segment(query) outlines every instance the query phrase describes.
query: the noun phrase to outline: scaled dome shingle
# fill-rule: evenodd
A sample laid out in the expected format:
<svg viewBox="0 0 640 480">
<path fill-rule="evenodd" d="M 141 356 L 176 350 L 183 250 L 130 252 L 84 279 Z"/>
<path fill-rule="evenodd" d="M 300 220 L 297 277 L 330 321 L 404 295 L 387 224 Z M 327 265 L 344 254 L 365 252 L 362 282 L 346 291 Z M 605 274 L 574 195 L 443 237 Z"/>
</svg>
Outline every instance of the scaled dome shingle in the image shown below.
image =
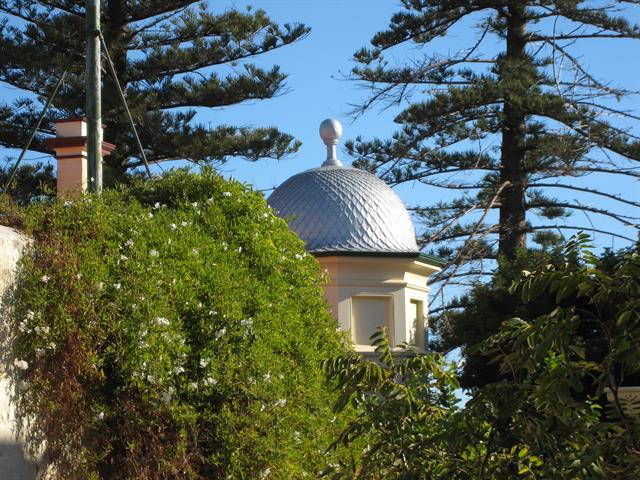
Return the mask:
<svg viewBox="0 0 640 480">
<path fill-rule="evenodd" d="M 289 226 L 307 245 L 307 250 L 313 253 L 418 253 L 413 223 L 402 201 L 388 185 L 371 173 L 353 168 L 331 165 L 308 170 L 291 177 L 275 190 L 267 200 L 278 216 L 288 221 Z"/>
</svg>

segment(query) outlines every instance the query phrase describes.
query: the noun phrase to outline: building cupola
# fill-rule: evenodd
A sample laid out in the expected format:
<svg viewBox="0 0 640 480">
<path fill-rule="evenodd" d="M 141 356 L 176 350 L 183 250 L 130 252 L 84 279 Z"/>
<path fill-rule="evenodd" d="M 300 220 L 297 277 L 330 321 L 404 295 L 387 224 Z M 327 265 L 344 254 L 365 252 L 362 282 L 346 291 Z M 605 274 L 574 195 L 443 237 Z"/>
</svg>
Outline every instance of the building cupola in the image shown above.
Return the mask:
<svg viewBox="0 0 640 480">
<path fill-rule="evenodd" d="M 306 244 L 307 251 L 315 255 L 328 274 L 329 280 L 324 289 L 326 298 L 334 315 L 342 327 L 350 331 L 357 350 L 363 352 L 371 351 L 369 337 L 381 326 L 386 326 L 392 344 L 411 343 L 422 348 L 426 346 L 426 313 L 428 309 L 428 276 L 438 271 L 441 264 L 440 260 L 420 254 L 411 217 L 397 194 L 384 182 L 370 172 L 346 166 L 337 158 L 336 147 L 342 134 L 342 125 L 336 119 L 327 119 L 320 124 L 320 136 L 327 149 L 327 157 L 320 167 L 304 171 L 288 179 L 270 195 L 268 202 L 274 210 Z"/>
</svg>

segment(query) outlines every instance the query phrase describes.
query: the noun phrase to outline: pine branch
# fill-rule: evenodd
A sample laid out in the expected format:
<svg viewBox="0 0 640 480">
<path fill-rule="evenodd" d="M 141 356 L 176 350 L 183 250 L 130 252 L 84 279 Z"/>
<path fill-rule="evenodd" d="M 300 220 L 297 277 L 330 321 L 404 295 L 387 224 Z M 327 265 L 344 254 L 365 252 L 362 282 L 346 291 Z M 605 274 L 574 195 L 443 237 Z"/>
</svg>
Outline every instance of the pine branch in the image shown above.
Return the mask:
<svg viewBox="0 0 640 480">
<path fill-rule="evenodd" d="M 591 227 L 579 226 L 557 225 L 538 225 L 534 226 L 529 226 L 527 231 L 550 230 L 556 230 L 560 231 L 565 230 L 582 231 L 587 232 L 600 233 L 622 239 L 633 243 L 637 240 L 615 232 L 598 229 Z"/>
<path fill-rule="evenodd" d="M 634 219 L 639 219 L 635 217 L 612 213 L 607 210 L 580 204 L 573 204 L 568 202 L 552 201 L 545 201 L 543 202 L 530 202 L 527 206 L 528 209 L 557 208 L 590 212 L 610 217 L 622 224 L 631 227 L 638 228 L 638 224 L 628 221 Z"/>
<path fill-rule="evenodd" d="M 640 207 L 640 202 L 635 202 L 624 198 L 618 195 L 610 194 L 601 191 L 596 189 L 593 189 L 571 185 L 556 183 L 544 183 L 536 182 L 528 184 L 527 188 L 559 188 L 582 192 L 604 197 L 623 203 L 636 207 Z"/>
</svg>

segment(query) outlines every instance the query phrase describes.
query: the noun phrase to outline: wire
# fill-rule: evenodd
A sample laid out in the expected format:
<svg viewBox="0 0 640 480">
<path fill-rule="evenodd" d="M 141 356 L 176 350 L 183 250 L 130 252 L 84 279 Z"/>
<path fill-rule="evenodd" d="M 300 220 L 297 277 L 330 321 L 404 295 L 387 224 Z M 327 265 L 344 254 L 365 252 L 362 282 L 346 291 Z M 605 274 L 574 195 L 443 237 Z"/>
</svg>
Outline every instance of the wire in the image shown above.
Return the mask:
<svg viewBox="0 0 640 480">
<path fill-rule="evenodd" d="M 68 70 L 65 70 L 60 77 L 55 85 L 53 90 L 41 112 L 40 116 L 30 136 L 10 174 L 8 179 L 4 186 L 3 190 L 5 193 L 13 180 L 20 164 L 31 144 L 43 120 L 45 115 L 58 91 L 63 82 Z"/>
<path fill-rule="evenodd" d="M 125 97 L 119 82 L 115 68 L 109 54 L 107 46 L 103 36 L 99 29 L 97 32 L 104 50 L 110 72 L 117 87 L 118 92 L 123 104 L 131 127 L 145 167 L 147 173 L 150 179 L 152 176 L 148 162 L 142 145 Z"/>
</svg>

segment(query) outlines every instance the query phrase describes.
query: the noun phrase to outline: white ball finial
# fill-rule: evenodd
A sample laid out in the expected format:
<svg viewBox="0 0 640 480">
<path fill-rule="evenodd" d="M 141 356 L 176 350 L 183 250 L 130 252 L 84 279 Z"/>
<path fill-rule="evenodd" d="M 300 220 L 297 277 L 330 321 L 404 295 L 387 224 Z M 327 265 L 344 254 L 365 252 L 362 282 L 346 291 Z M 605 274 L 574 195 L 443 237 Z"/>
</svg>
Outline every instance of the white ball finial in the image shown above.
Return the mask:
<svg viewBox="0 0 640 480">
<path fill-rule="evenodd" d="M 337 159 L 336 152 L 336 147 L 342 135 L 343 130 L 341 124 L 338 120 L 330 118 L 323 121 L 320 125 L 320 136 L 327 147 L 327 159 L 321 166 L 342 166 L 342 163 Z"/>
</svg>

